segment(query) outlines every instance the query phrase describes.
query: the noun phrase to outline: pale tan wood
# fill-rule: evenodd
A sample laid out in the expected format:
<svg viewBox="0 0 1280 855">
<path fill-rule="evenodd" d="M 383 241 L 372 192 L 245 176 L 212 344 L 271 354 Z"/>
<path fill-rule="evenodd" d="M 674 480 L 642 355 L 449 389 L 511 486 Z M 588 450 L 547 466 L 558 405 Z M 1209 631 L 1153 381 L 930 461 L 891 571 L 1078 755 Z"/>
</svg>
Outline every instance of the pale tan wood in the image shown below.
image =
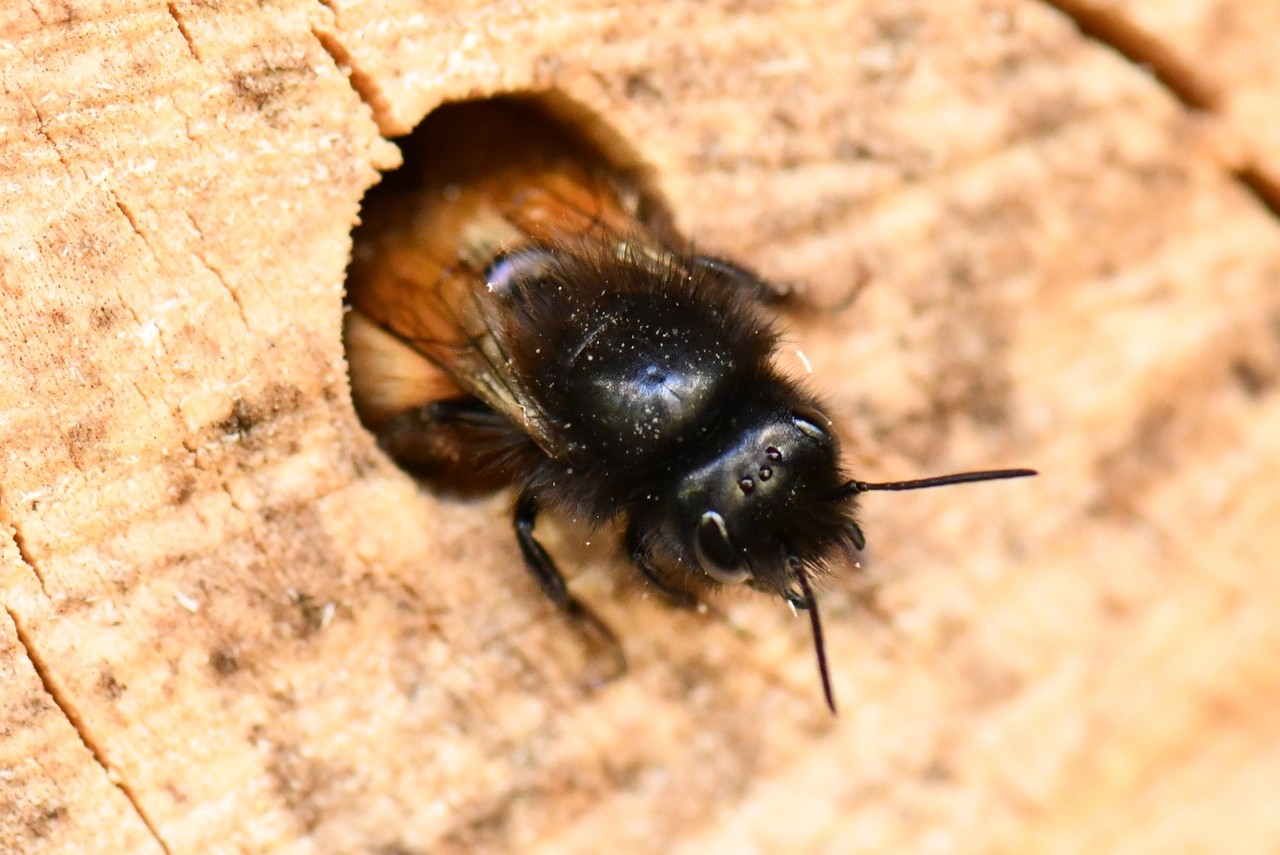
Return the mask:
<svg viewBox="0 0 1280 855">
<path fill-rule="evenodd" d="M 20 641 L 9 611 L 0 612 L 0 685 L 4 686 L 3 727 L 0 731 L 0 832 L 5 852 L 104 851 L 155 853 L 162 851 L 125 793 L 112 784 L 71 722 L 56 705 L 32 664 L 29 651 Z M 7 538 L 3 548 L 6 569 L 21 566 L 11 539 Z M 12 599 L 12 590 L 23 582 L 7 572 L 5 577 L 6 603 Z"/>
<path fill-rule="evenodd" d="M 0 172 L 8 182 L 0 222 L 0 566 L 1 774 L 0 847 L 15 851 L 324 852 L 406 851 L 1255 852 L 1280 848 L 1280 818 L 1269 808 L 1280 712 L 1280 578 L 1273 572 L 1280 510 L 1280 228 L 1221 155 L 1229 111 L 1198 113 L 1052 9 L 1032 2 L 757 4 L 658 3 L 398 4 L 333 2 L 328 5 L 30 4 L 0 18 Z M 975 466 L 1038 465 L 1042 479 L 868 500 L 866 576 L 837 578 L 823 598 L 842 716 L 822 710 L 805 626 L 775 603 L 747 596 L 721 600 L 733 624 L 675 612 L 632 582 L 609 537 L 548 525 L 548 544 L 626 641 L 631 673 L 593 695 L 574 638 L 524 575 L 509 529 L 507 496 L 460 504 L 423 493 L 379 454 L 351 412 L 339 339 L 343 267 L 360 196 L 397 157 L 381 133 L 403 133 L 442 98 L 549 86 L 593 110 L 647 159 L 687 233 L 833 305 L 862 284 L 853 308 L 788 322 L 849 439 L 849 462 L 863 478 L 895 478 Z M 1244 67 L 1275 41 L 1254 26 L 1204 48 Z M 1165 20 L 1209 20 L 1221 3 L 1168 3 Z M 1251 104 L 1280 105 L 1280 86 L 1253 82 Z M 1217 85 L 1243 92 L 1247 75 L 1230 73 Z"/>
<path fill-rule="evenodd" d="M 1160 73 L 1169 72 L 1175 86 L 1192 105 L 1207 110 L 1221 125 L 1221 155 L 1229 168 L 1245 173 L 1246 179 L 1276 205 L 1280 200 L 1280 113 L 1276 109 L 1276 92 L 1280 90 L 1280 63 L 1276 63 L 1276 32 L 1280 30 L 1280 5 L 1242 0 L 1157 0 L 1057 0 L 1056 6 L 1096 23 L 1104 42 L 1119 32 L 1139 48 L 1137 59 Z"/>
</svg>

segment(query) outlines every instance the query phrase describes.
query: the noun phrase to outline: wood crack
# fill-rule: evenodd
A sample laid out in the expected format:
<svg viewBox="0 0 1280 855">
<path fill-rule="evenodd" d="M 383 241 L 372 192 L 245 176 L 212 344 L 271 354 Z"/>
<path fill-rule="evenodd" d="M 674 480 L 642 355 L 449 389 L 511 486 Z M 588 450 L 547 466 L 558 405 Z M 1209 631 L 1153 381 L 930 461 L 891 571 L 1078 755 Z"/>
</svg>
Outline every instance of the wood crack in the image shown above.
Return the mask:
<svg viewBox="0 0 1280 855">
<path fill-rule="evenodd" d="M 1044 0 L 1047 4 L 1069 17 L 1084 36 L 1108 46 L 1136 65 L 1145 69 L 1185 106 L 1193 110 L 1217 112 L 1225 99 L 1215 84 L 1183 61 L 1155 35 L 1146 31 L 1117 11 L 1087 0 Z"/>
<path fill-rule="evenodd" d="M 18 615 L 7 606 L 2 606 L 15 627 L 17 639 L 34 670 L 46 694 L 74 729 L 79 739 L 95 762 L 102 768 L 107 779 L 125 798 L 162 851 L 169 855 L 170 849 L 141 805 L 130 787 L 108 763 L 101 748 L 89 732 L 81 716 L 54 680 L 47 664 L 35 648 Z"/>
<path fill-rule="evenodd" d="M 1127 18 L 1118 10 L 1106 7 L 1093 0 L 1042 0 L 1048 5 L 1070 18 L 1082 35 L 1109 47 L 1134 64 L 1147 70 L 1175 98 L 1189 110 L 1211 114 L 1226 122 L 1225 109 L 1227 99 L 1221 89 L 1212 79 L 1178 56 L 1177 52 L 1162 42 L 1159 38 Z M 1275 217 L 1280 218 L 1280 181 L 1266 174 L 1248 159 L 1241 164 L 1223 163 L 1232 177 Z"/>
<path fill-rule="evenodd" d="M 236 290 L 225 277 L 222 271 L 211 263 L 199 249 L 192 247 L 191 252 L 192 256 L 207 270 L 213 274 L 226 291 L 236 306 L 240 317 L 247 329 L 249 324 L 245 310 L 240 297 Z M 186 216 L 190 224 L 200 240 L 204 241 L 204 233 L 193 216 L 187 211 Z"/>
<path fill-rule="evenodd" d="M 201 62 L 201 57 L 196 47 L 194 40 L 177 8 L 175 2 L 170 2 L 165 5 L 168 13 L 175 23 L 179 32 L 185 41 L 192 56 L 197 62 Z"/>
<path fill-rule="evenodd" d="M 132 230 L 147 248 L 153 259 L 159 258 L 154 248 L 143 233 L 133 212 L 118 196 L 111 188 L 105 187 L 113 203 L 129 224 Z M 135 321 L 137 321 L 137 314 L 133 312 Z"/>
<path fill-rule="evenodd" d="M 68 175 L 72 175 L 70 163 L 48 132 L 45 118 L 36 103 L 26 91 L 19 90 L 35 118 L 36 122 L 36 131 L 54 153 Z"/>
<path fill-rule="evenodd" d="M 1248 165 L 1235 171 L 1235 178 L 1256 200 L 1270 211 L 1275 217 L 1280 218 L 1280 180 L 1266 174 L 1255 166 Z"/>
<path fill-rule="evenodd" d="M 0 524 L 8 527 L 12 533 L 12 538 L 21 561 L 25 564 L 35 577 L 44 596 L 48 597 L 49 593 L 44 576 L 32 556 L 28 552 L 23 533 L 17 523 L 6 514 L 3 504 L 0 504 Z"/>
<path fill-rule="evenodd" d="M 361 69 L 339 37 L 337 12 L 327 3 L 321 0 L 321 5 L 332 15 L 334 23 L 333 29 L 326 29 L 313 25 L 311 31 L 323 50 L 328 54 L 340 71 L 344 72 L 353 90 L 363 103 L 369 107 L 374 120 L 383 136 L 388 137 L 392 135 L 388 129 L 389 124 L 390 106 L 381 94 L 373 78 Z"/>
</svg>

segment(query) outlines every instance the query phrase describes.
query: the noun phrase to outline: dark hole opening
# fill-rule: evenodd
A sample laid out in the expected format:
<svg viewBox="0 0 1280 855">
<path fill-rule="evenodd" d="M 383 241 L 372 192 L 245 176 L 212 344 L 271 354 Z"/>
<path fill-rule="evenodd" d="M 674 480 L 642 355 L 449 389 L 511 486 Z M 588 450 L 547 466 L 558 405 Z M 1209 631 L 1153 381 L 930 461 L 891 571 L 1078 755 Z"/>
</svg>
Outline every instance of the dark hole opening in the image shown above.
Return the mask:
<svg viewBox="0 0 1280 855">
<path fill-rule="evenodd" d="M 484 269 L 498 254 L 520 248 L 520 241 L 545 226 L 547 233 L 574 232 L 561 221 L 538 222 L 539 207 L 530 194 L 544 193 L 557 199 L 549 208 L 583 214 L 582 222 L 606 228 L 633 222 L 669 241 L 678 241 L 669 210 L 654 188 L 651 172 L 622 137 L 586 108 L 555 92 L 514 94 L 445 104 L 432 111 L 400 143 L 405 161 L 365 195 L 348 273 L 344 337 L 356 413 L 401 467 L 436 486 L 454 489 L 461 482 L 482 491 L 497 487 L 476 476 L 474 461 L 466 460 L 461 434 L 474 427 L 460 410 L 452 429 L 448 420 L 427 440 L 404 415 L 434 402 L 460 398 L 461 390 L 439 366 L 441 351 L 423 343 L 455 333 L 459 325 L 441 321 L 460 288 L 485 286 Z M 456 471 L 446 463 L 456 457 Z"/>
</svg>

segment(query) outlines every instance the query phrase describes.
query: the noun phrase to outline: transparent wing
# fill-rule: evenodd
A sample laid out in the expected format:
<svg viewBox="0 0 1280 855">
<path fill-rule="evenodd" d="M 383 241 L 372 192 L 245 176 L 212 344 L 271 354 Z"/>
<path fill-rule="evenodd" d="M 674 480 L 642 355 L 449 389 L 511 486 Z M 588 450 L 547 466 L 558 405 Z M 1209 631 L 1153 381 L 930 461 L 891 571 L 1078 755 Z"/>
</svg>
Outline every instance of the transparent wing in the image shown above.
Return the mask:
<svg viewBox="0 0 1280 855">
<path fill-rule="evenodd" d="M 510 289 L 492 275 L 494 261 L 531 248 L 558 248 L 577 241 L 618 242 L 622 234 L 636 235 L 636 226 L 611 188 L 554 170 L 530 180 L 505 184 L 500 191 L 490 186 L 445 205 L 424 206 L 420 192 L 384 199 L 376 210 L 366 211 L 365 238 L 357 240 L 349 277 L 351 303 L 356 311 L 409 350 L 425 359 L 435 371 L 387 369 L 394 361 L 387 358 L 361 360 L 398 381 L 395 403 L 417 405 L 448 396 L 447 388 L 476 397 L 526 432 L 549 456 L 560 457 L 566 451 L 556 424 L 539 401 L 535 378 L 522 377 L 509 348 Z M 367 384 L 357 377 L 357 360 L 352 360 L 353 387 L 359 399 L 372 400 L 381 413 L 391 393 L 361 393 Z M 375 336 L 361 336 L 361 341 L 377 341 Z"/>
<path fill-rule="evenodd" d="M 506 305 L 501 297 L 488 289 L 482 274 L 463 265 L 441 270 L 437 265 L 416 264 L 402 254 L 396 258 L 384 258 L 377 288 L 363 288 L 354 308 L 437 369 L 460 393 L 471 394 L 521 428 L 550 456 L 559 456 L 563 450 L 552 422 L 526 380 L 519 377 L 504 341 Z M 438 379 L 422 382 L 423 401 L 447 397 Z"/>
</svg>

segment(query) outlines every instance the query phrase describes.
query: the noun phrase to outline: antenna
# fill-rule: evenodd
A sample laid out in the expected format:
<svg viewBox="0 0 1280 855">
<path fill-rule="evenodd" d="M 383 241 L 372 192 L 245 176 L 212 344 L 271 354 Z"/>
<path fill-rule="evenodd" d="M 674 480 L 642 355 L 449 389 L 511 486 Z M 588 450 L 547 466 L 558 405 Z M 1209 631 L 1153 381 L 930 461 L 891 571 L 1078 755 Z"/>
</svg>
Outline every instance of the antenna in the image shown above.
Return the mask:
<svg viewBox="0 0 1280 855">
<path fill-rule="evenodd" d="M 1005 469 L 1001 470 L 987 470 L 952 474 L 905 481 L 875 483 L 851 480 L 842 485 L 832 492 L 831 499 L 838 499 L 873 491 L 904 491 L 975 482 L 1035 476 L 1039 472 L 1031 469 Z"/>
<path fill-rule="evenodd" d="M 821 681 L 826 702 L 833 715 L 837 713 L 827 660 L 823 635 L 817 604 L 807 574 L 798 558 L 789 557 L 788 561 L 798 581 L 804 600 L 804 607 L 809 615 L 813 639 Z"/>
<path fill-rule="evenodd" d="M 1002 469 L 958 473 L 913 480 L 878 483 L 850 480 L 831 492 L 830 499 L 837 500 L 872 491 L 904 491 L 967 483 L 1035 476 L 1039 472 L 1031 469 Z M 793 592 L 788 599 L 795 605 L 801 606 L 808 611 L 819 672 L 827 705 L 834 715 L 837 711 L 829 671 L 821 624 L 816 601 L 808 577 L 799 558 L 790 554 L 786 560 L 800 587 L 803 602 L 797 602 L 798 598 Z M 855 524 L 855 530 L 860 541 L 861 533 Z"/>
</svg>

